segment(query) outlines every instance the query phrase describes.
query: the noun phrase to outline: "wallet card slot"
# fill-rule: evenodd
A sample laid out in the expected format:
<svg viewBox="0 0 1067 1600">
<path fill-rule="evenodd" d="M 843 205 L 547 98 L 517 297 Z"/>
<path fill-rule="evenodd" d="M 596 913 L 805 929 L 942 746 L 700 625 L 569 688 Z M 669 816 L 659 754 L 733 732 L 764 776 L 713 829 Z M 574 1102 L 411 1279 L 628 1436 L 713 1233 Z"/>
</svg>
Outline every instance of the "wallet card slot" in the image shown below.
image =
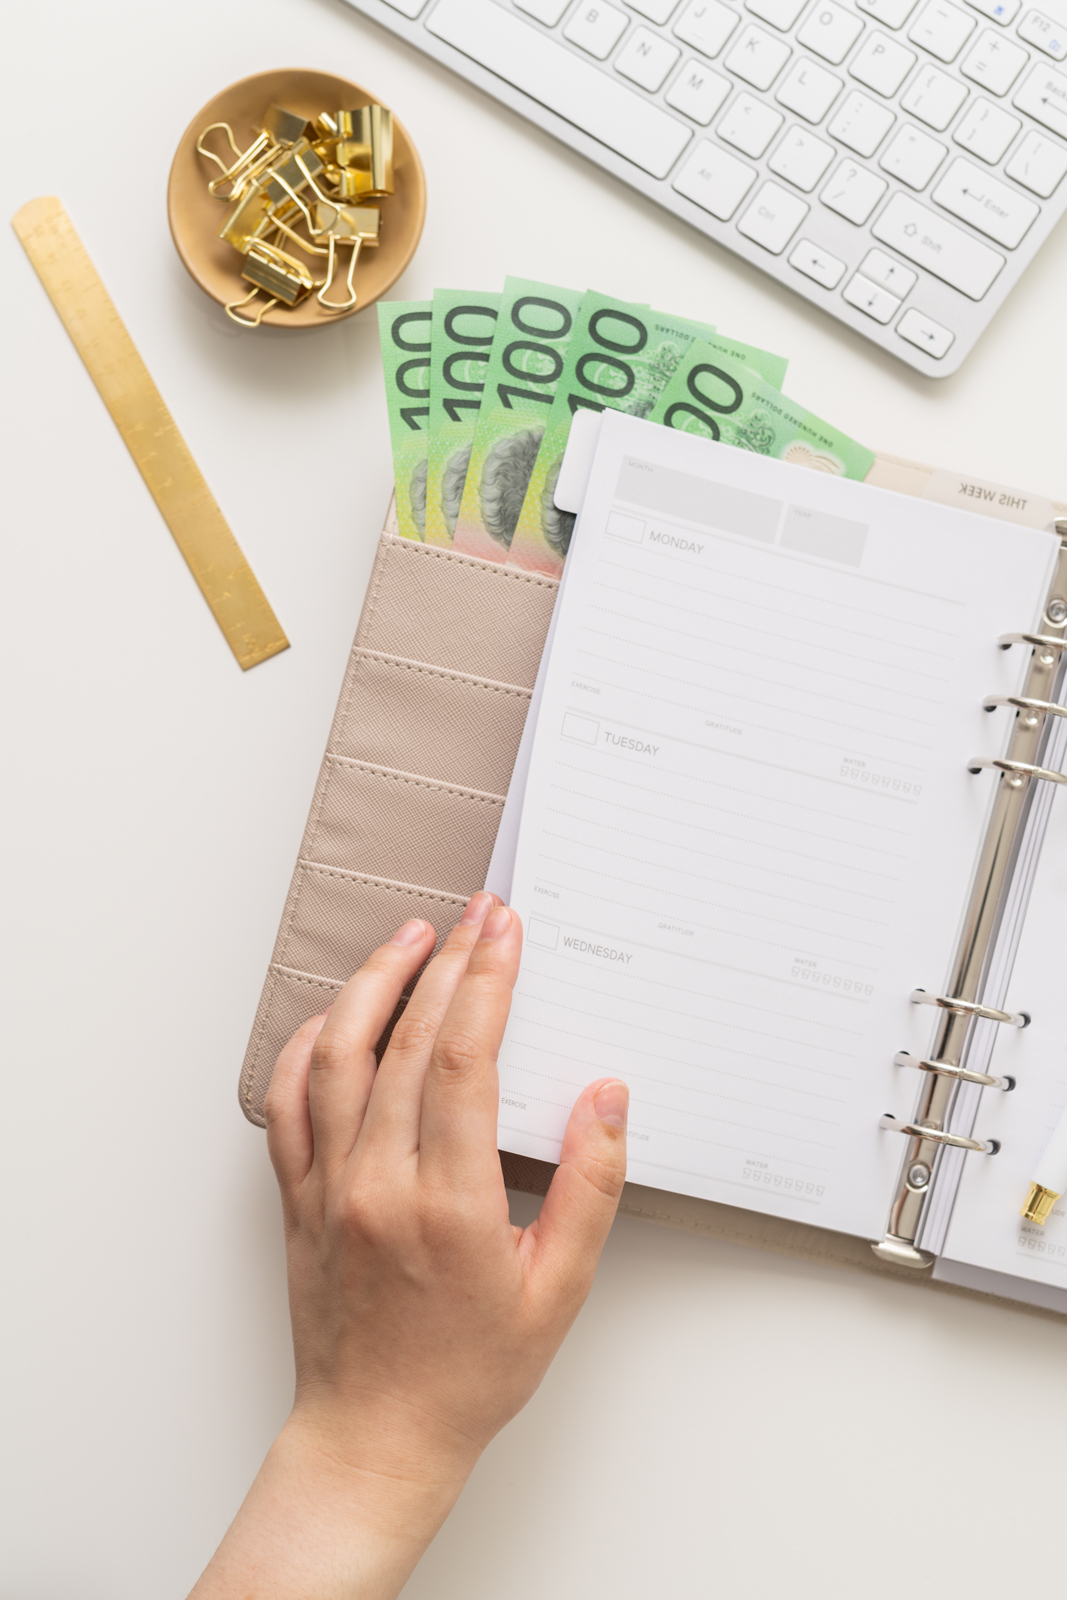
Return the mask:
<svg viewBox="0 0 1067 1600">
<path fill-rule="evenodd" d="M 301 859 L 295 876 L 283 948 L 276 951 L 274 964 L 345 983 L 376 947 L 387 941 L 401 923 L 413 918 L 423 918 L 434 926 L 440 938 L 446 937 L 461 916 L 468 897 L 385 879 Z"/>
<path fill-rule="evenodd" d="M 431 780 L 501 795 L 506 792 L 531 697 L 528 689 L 360 649 L 356 651 L 343 719 L 339 717 L 331 742 L 331 753 L 383 767 L 416 772 Z"/>
<path fill-rule="evenodd" d="M 466 898 L 482 886 L 503 808 L 504 797 L 443 784 L 419 776 L 328 755 L 324 763 L 315 810 L 314 832 L 305 845 L 304 855 L 319 864 L 346 868 L 374 878 L 417 884 Z"/>
<path fill-rule="evenodd" d="M 449 550 L 383 534 L 358 635 L 359 647 L 532 689 L 558 586 L 557 581 L 461 555 Z"/>
</svg>

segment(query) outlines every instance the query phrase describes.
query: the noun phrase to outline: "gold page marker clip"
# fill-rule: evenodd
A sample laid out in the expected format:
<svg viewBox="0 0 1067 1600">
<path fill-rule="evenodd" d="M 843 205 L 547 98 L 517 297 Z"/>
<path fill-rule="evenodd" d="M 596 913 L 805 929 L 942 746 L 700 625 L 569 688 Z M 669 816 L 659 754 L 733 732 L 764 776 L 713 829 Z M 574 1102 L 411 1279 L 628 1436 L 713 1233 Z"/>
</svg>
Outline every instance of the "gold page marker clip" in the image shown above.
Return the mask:
<svg viewBox="0 0 1067 1600">
<path fill-rule="evenodd" d="M 240 667 L 246 670 L 287 649 L 289 643 L 136 349 L 59 199 L 41 196 L 22 207 L 11 222 L 127 446 Z"/>
</svg>

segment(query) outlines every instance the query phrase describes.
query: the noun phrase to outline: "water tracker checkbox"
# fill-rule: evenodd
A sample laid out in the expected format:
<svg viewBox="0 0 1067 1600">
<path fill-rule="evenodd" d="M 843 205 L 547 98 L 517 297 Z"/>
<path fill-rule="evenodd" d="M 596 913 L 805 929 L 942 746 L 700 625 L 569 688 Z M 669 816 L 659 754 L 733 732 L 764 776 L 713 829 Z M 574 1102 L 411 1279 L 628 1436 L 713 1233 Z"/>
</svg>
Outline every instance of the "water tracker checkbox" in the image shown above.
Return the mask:
<svg viewBox="0 0 1067 1600">
<path fill-rule="evenodd" d="M 560 930 L 558 925 L 551 924 L 532 916 L 529 924 L 528 939 L 529 943 L 550 950 L 556 950 Z"/>
<path fill-rule="evenodd" d="M 635 543 L 641 543 L 645 529 L 645 521 L 617 512 L 612 512 L 608 517 L 606 525 L 606 531 L 610 536 L 622 539 Z"/>
<path fill-rule="evenodd" d="M 562 734 L 565 738 L 593 746 L 597 743 L 600 725 L 598 721 L 575 713 L 567 713 L 563 719 Z"/>
</svg>

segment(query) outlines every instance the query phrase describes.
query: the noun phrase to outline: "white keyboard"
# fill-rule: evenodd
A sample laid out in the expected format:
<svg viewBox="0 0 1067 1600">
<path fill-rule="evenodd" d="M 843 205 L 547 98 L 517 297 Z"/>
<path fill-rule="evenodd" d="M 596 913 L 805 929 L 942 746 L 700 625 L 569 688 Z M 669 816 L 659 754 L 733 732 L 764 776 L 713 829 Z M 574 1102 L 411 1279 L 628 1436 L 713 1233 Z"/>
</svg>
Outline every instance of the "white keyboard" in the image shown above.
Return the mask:
<svg viewBox="0 0 1067 1600">
<path fill-rule="evenodd" d="M 1067 0 L 965 0 L 661 0 L 358 0 L 351 4 L 926 375 L 954 372 L 1067 205 L 1067 39 Z"/>
</svg>

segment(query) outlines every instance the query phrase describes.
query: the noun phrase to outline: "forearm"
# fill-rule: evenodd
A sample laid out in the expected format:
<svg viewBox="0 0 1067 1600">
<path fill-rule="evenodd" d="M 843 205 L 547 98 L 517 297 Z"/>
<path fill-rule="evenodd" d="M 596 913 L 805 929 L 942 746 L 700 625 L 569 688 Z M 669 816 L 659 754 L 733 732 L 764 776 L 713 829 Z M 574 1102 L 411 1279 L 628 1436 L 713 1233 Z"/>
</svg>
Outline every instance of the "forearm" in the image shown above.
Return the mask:
<svg viewBox="0 0 1067 1600">
<path fill-rule="evenodd" d="M 294 1413 L 276 1440 L 237 1515 L 210 1564 L 192 1592 L 189 1600 L 394 1600 L 455 1503 L 476 1456 L 421 1462 L 416 1473 L 385 1458 L 371 1465 L 339 1449 L 323 1430 Z"/>
</svg>

